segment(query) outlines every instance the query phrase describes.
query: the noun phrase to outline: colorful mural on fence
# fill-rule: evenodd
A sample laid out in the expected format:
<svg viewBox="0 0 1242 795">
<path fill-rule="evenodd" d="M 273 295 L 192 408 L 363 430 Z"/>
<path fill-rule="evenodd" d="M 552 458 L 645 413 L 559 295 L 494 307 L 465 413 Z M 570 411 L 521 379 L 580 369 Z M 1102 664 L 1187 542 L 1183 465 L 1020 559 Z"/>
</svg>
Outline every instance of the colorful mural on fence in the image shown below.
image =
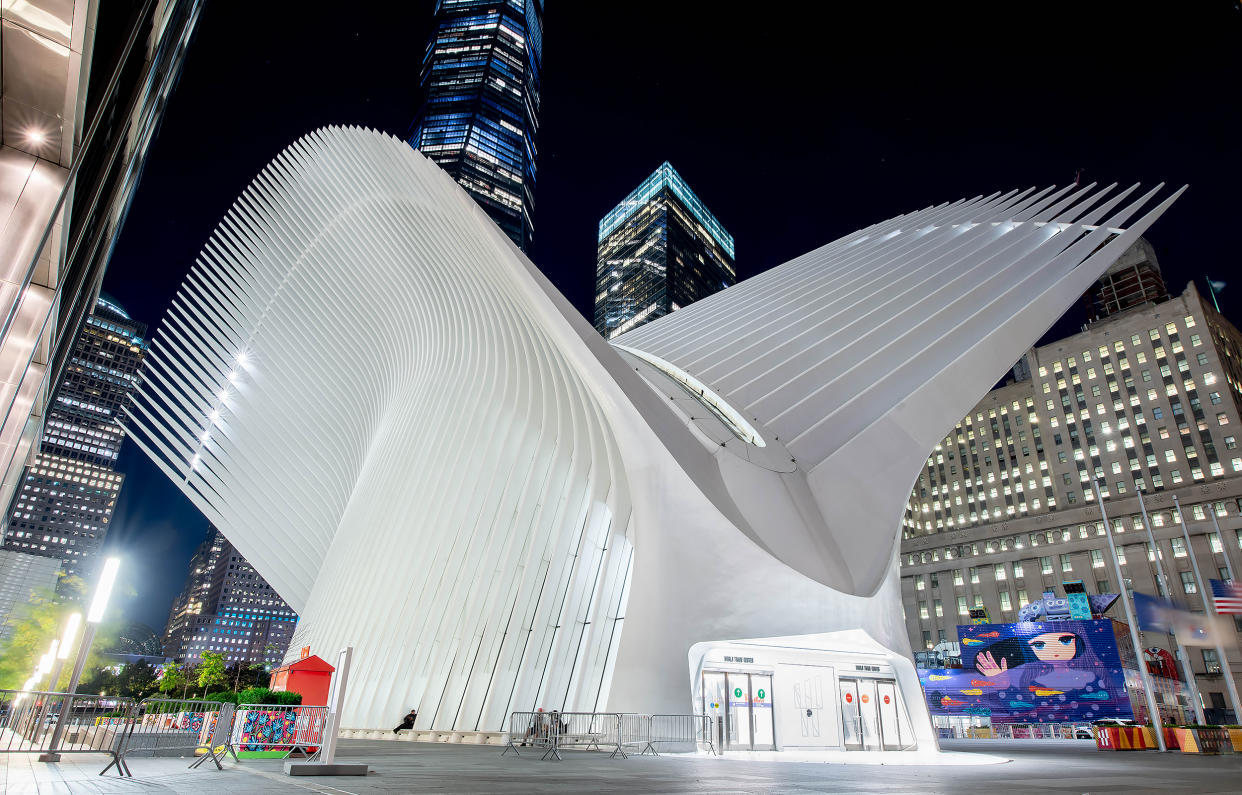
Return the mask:
<svg viewBox="0 0 1242 795">
<path fill-rule="evenodd" d="M 242 730 L 237 742 L 237 751 L 259 751 L 286 750 L 295 743 L 297 735 L 297 714 L 292 710 L 272 709 L 274 710 L 251 709 L 242 711 Z"/>
<path fill-rule="evenodd" d="M 1132 718 L 1132 710 L 1111 619 L 1093 620 L 1025 622 L 1002 624 L 958 626 L 963 669 L 924 669 L 919 672 L 932 714 L 990 716 L 994 722 L 1047 722 L 1088 721 L 1109 717 Z"/>
</svg>

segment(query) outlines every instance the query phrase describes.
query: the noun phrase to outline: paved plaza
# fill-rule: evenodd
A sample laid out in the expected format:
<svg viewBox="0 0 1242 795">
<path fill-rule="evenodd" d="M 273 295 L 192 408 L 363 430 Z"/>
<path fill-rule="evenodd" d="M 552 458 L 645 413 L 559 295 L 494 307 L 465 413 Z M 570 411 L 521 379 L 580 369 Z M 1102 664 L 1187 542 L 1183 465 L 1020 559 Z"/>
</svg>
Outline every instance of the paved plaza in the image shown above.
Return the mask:
<svg viewBox="0 0 1242 795">
<path fill-rule="evenodd" d="M 806 793 L 829 792 L 884 793 L 1237 793 L 1242 791 L 1242 755 L 1197 758 L 1176 753 L 1104 753 L 1086 741 L 945 741 L 952 764 L 843 764 L 839 762 L 779 761 L 682 755 L 640 756 L 612 760 L 599 753 L 569 752 L 563 762 L 542 762 L 535 754 L 501 756 L 497 747 L 342 740 L 338 760 L 368 762 L 374 771 L 366 778 L 290 778 L 283 775 L 280 759 L 230 761 L 223 772 L 207 766 L 188 771 L 184 758 L 134 758 L 130 762 L 135 778 L 98 777 L 107 757 L 91 755 L 67 755 L 60 765 L 43 765 L 32 755 L 0 755 L 0 791 L 10 795 L 62 793 L 231 793 L 323 793 L 327 795 L 420 792 L 451 793 L 580 793 L 634 795 L 641 793 Z"/>
</svg>

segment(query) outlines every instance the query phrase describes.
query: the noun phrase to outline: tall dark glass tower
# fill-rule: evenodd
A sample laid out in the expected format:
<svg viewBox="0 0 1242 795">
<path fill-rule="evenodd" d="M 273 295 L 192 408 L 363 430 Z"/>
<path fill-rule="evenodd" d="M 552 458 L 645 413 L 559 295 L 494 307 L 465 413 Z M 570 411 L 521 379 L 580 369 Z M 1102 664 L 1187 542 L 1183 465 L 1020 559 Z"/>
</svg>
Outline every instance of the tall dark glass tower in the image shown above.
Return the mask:
<svg viewBox="0 0 1242 795">
<path fill-rule="evenodd" d="M 608 339 L 735 284 L 734 240 L 669 163 L 665 163 L 599 222 L 595 314 L 595 328 Z"/>
<path fill-rule="evenodd" d="M 212 527 L 191 561 L 184 589 L 173 603 L 163 638 L 164 655 L 192 664 L 200 662 L 204 651 L 220 652 L 228 663 L 275 665 L 285 656 L 298 616 L 216 528 Z"/>
<path fill-rule="evenodd" d="M 421 79 L 423 102 L 409 140 L 411 144 L 440 165 L 462 185 L 521 249 L 528 250 L 532 240 L 538 126 L 543 0 L 438 0 L 435 15 L 435 26 L 422 62 Z"/>
<path fill-rule="evenodd" d="M 38 455 L 24 473 L 10 508 L 4 547 L 18 552 L 59 559 L 65 574 L 84 576 L 92 572 L 94 560 L 108 530 L 124 476 L 113 469 L 124 437 L 119 418 L 146 350 L 146 325 L 133 319 L 114 301 L 100 296 L 75 342 L 62 379 L 48 410 Z"/>
</svg>

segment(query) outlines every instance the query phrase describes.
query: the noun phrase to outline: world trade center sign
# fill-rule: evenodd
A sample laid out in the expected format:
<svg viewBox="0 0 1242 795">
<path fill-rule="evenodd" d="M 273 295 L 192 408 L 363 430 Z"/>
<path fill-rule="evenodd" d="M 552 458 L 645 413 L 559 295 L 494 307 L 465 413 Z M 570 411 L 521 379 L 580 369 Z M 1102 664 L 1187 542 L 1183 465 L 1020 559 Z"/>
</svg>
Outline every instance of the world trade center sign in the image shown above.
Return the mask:
<svg viewBox="0 0 1242 795">
<path fill-rule="evenodd" d="M 367 129 L 331 127 L 296 140 L 257 176 L 211 236 L 155 337 L 128 426 L 132 437 L 302 617 L 291 648 L 356 648 L 343 727 L 386 727 L 417 706 L 417 728 L 498 732 L 514 710 L 728 713 L 734 742 L 749 747 L 857 747 L 875 720 L 886 726 L 882 747 L 935 746 L 902 619 L 896 560 L 902 511 L 926 456 L 943 435 L 1177 197 L 1092 186 L 1009 192 L 934 206 L 871 226 L 606 342 L 452 180 L 405 142 Z"/>
</svg>

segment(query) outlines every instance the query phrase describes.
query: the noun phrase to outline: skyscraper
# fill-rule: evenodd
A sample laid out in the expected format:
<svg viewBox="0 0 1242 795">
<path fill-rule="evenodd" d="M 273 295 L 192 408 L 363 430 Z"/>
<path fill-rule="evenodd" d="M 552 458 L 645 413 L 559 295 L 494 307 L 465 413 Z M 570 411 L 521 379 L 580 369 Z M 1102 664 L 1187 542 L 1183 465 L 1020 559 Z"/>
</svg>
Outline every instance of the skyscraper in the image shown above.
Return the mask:
<svg viewBox="0 0 1242 795">
<path fill-rule="evenodd" d="M 595 327 L 606 339 L 618 335 L 736 283 L 733 238 L 667 161 L 599 222 Z"/>
<path fill-rule="evenodd" d="M 24 473 L 9 512 L 4 547 L 19 552 L 60 559 L 65 574 L 87 575 L 108 530 L 124 476 L 113 469 L 124 437 L 119 418 L 146 349 L 146 325 L 131 319 L 124 309 L 107 297 L 100 297 L 78 336 L 65 367 L 64 376 L 48 410 L 38 455 Z"/>
<path fill-rule="evenodd" d="M 4 80 L 0 90 L 0 164 L 4 176 L 0 212 L 7 221 L 0 230 L 0 316 L 0 406 L 0 506 L 9 506 L 39 440 L 46 406 L 64 372 L 72 347 L 93 302 L 171 92 L 175 85 L 203 3 L 199 0 L 167 0 L 163 2 L 67 0 L 60 2 L 3 3 L 0 48 L 4 54 Z"/>
<path fill-rule="evenodd" d="M 421 81 L 423 103 L 408 141 L 454 177 L 519 247 L 528 251 L 532 240 L 540 88 L 543 0 L 440 0 L 435 9 L 435 25 L 422 62 Z"/>
<path fill-rule="evenodd" d="M 207 538 L 199 547 L 191 561 L 185 587 L 173 604 L 163 639 L 164 655 L 184 662 L 197 663 L 205 650 L 222 653 L 227 663 L 274 665 L 282 659 L 289 644 L 298 616 L 291 609 L 216 528 L 212 527 Z"/>
</svg>

